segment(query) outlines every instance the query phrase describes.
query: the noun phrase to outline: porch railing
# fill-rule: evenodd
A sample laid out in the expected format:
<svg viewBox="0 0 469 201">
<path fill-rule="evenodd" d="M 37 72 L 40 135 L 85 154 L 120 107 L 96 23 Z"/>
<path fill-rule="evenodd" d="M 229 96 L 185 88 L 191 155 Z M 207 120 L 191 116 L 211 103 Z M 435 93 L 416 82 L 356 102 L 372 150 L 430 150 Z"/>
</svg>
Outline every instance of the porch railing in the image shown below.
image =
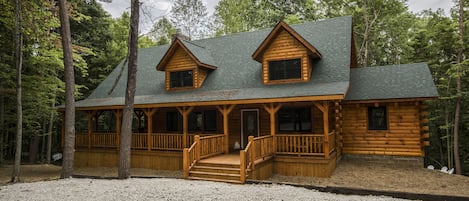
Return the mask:
<svg viewBox="0 0 469 201">
<path fill-rule="evenodd" d="M 224 134 L 220 134 L 216 135 L 212 135 L 203 137 L 200 137 L 200 158 L 205 158 L 216 155 L 224 153 L 224 143 L 223 145 L 224 139 Z"/>
<path fill-rule="evenodd" d="M 333 153 L 335 151 L 336 145 L 336 138 L 335 131 L 331 131 L 333 132 L 330 132 L 328 137 L 329 143 L 328 142 L 329 148 L 329 154 Z"/>
<path fill-rule="evenodd" d="M 87 142 L 89 142 L 89 138 L 88 133 L 76 133 L 75 138 L 75 146 L 78 147 L 88 147 L 89 143 Z"/>
<path fill-rule="evenodd" d="M 92 133 L 90 137 L 91 138 L 92 146 L 95 147 L 100 147 L 105 148 L 112 147 L 116 147 L 117 138 L 117 134 L 115 133 Z"/>
<path fill-rule="evenodd" d="M 244 183 L 247 176 L 247 172 L 251 169 L 254 169 L 254 167 L 257 162 L 261 162 L 268 159 L 275 154 L 274 143 L 274 137 L 270 136 L 255 137 L 251 136 L 248 137 L 248 143 L 245 149 L 240 151 L 240 180 Z"/>
<path fill-rule="evenodd" d="M 194 141 L 191 146 L 191 147 L 183 149 L 183 174 L 186 179 L 189 175 L 189 172 L 193 165 L 198 161 L 204 158 L 224 153 L 224 149 L 223 145 L 225 134 L 220 134 L 216 135 L 212 135 L 201 137 L 198 134 L 193 137 Z"/>
<path fill-rule="evenodd" d="M 278 134 L 275 135 L 277 143 L 276 150 L 276 154 L 299 155 L 323 156 L 324 156 L 324 134 Z"/>
</svg>

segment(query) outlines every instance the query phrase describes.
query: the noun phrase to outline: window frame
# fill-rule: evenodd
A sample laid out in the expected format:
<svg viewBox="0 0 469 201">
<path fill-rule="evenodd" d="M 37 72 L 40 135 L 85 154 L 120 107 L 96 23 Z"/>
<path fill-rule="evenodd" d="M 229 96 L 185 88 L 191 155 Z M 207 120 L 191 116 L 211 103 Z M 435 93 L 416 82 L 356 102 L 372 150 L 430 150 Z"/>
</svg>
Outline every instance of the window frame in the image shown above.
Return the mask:
<svg viewBox="0 0 469 201">
<path fill-rule="evenodd" d="M 313 117 L 311 107 L 307 106 L 303 107 L 295 107 L 281 108 L 277 113 L 276 117 L 277 119 L 276 124 L 276 128 L 278 133 L 287 133 L 285 134 L 292 133 L 312 133 L 313 131 L 313 120 L 312 122 Z M 297 117 L 295 120 L 290 119 L 291 122 L 294 122 L 293 129 L 294 130 L 283 130 L 280 128 L 282 111 L 283 112 L 287 111 L 290 113 L 296 113 Z M 302 121 L 303 117 L 301 116 L 302 112 L 306 112 L 302 115 L 306 114 L 308 115 L 309 121 L 307 121 L 310 125 L 309 124 L 309 129 L 303 129 L 302 126 L 303 122 L 307 122 L 306 121 Z M 301 129 L 295 129 L 299 127 Z"/>
<path fill-rule="evenodd" d="M 168 88 L 171 90 L 189 89 L 194 89 L 196 85 L 195 80 L 195 74 L 194 69 L 186 69 L 182 70 L 168 71 L 168 77 L 169 81 L 168 86 L 169 84 Z M 182 73 L 184 72 L 191 72 L 190 74 L 192 79 L 191 84 L 193 85 L 189 86 L 179 86 L 175 87 L 173 86 L 173 82 L 172 78 L 173 78 L 172 74 L 175 73 Z M 182 79 L 181 82 L 182 83 L 184 83 L 184 79 L 183 78 L 179 78 Z"/>
<path fill-rule="evenodd" d="M 385 106 L 377 106 L 379 107 L 374 106 L 371 106 L 367 107 L 367 130 L 372 131 L 385 131 L 389 130 L 389 125 L 388 108 Z M 382 118 L 384 118 L 384 122 L 385 121 L 383 125 L 374 125 L 373 120 L 373 111 L 379 109 L 383 109 L 384 115 L 383 113 Z"/>
<path fill-rule="evenodd" d="M 276 59 L 266 60 L 267 70 L 268 71 L 266 76 L 267 76 L 268 83 L 278 83 L 294 81 L 303 81 L 303 58 L 299 56 L 299 57 L 284 58 L 280 59 Z M 293 60 L 299 60 L 299 77 L 292 78 L 276 79 L 271 79 L 271 74 L 272 72 L 271 67 L 271 63 L 274 62 L 281 62 L 290 61 Z M 287 69 L 288 67 L 289 66 L 284 66 L 284 71 L 286 67 Z"/>
</svg>

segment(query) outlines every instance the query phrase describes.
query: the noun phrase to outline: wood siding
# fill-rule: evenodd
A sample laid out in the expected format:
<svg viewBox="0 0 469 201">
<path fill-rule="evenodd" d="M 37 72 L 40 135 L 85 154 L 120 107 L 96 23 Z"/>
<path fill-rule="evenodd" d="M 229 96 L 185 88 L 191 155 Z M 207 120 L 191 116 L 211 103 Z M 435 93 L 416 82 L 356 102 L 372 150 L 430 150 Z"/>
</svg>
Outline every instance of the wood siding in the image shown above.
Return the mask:
<svg viewBox="0 0 469 201">
<path fill-rule="evenodd" d="M 291 83 L 291 80 L 281 80 L 269 81 L 269 71 L 268 62 L 270 61 L 292 59 L 301 59 L 301 65 L 302 69 L 301 78 L 299 81 L 306 81 L 310 80 L 311 70 L 311 62 L 309 61 L 308 52 L 307 48 L 305 47 L 296 39 L 286 31 L 282 30 L 267 48 L 263 55 L 262 70 L 263 80 L 262 78 L 264 84 L 279 83 L 287 81 Z"/>
<path fill-rule="evenodd" d="M 132 151 L 131 156 L 131 168 L 141 168 L 163 170 L 182 170 L 182 152 L 159 152 L 137 151 Z M 119 151 L 115 150 L 92 150 L 88 151 L 84 150 L 83 151 L 77 150 L 75 153 L 74 167 L 118 167 Z"/>
<path fill-rule="evenodd" d="M 377 104 L 343 104 L 343 119 L 342 123 L 343 129 L 343 154 L 362 154 L 385 155 L 408 156 L 424 156 L 421 129 L 421 115 L 419 102 L 402 102 L 400 103 L 378 103 L 379 106 L 386 106 L 387 110 L 388 130 L 368 130 L 368 107 L 373 107 Z"/>
<path fill-rule="evenodd" d="M 337 163 L 337 158 L 335 153 L 331 155 L 330 159 L 320 159 L 310 158 L 304 157 L 306 158 L 290 157 L 275 157 L 274 162 L 274 174 L 277 174 L 289 176 L 298 176 L 313 177 L 317 177 L 326 178 L 331 176 L 336 167 Z"/>
</svg>

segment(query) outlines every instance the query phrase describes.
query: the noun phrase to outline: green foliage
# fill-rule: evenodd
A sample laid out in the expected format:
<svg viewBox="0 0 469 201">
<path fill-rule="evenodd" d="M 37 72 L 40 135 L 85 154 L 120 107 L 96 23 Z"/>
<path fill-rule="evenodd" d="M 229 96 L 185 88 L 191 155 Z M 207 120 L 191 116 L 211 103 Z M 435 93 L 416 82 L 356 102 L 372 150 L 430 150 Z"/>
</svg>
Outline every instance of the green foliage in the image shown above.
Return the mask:
<svg viewBox="0 0 469 201">
<path fill-rule="evenodd" d="M 201 0 L 176 0 L 173 4 L 171 11 L 171 21 L 174 26 L 180 29 L 183 33 L 188 35 L 191 39 L 196 39 L 204 37 L 207 32 L 206 31 L 209 25 L 207 15 L 207 7 L 203 4 Z"/>
</svg>

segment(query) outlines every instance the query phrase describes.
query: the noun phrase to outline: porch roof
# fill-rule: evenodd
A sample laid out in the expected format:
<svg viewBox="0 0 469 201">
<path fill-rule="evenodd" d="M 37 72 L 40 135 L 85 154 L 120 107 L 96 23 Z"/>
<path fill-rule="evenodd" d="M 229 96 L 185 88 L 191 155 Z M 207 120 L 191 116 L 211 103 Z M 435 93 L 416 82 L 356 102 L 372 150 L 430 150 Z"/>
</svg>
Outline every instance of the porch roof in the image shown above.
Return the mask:
<svg viewBox="0 0 469 201">
<path fill-rule="evenodd" d="M 191 45 L 204 47 L 203 57 L 212 59 L 209 63 L 218 67 L 216 71 L 211 71 L 202 86 L 198 90 L 180 91 L 165 91 L 165 73 L 154 69 L 170 46 L 166 45 L 143 49 L 139 49 L 137 73 L 137 84 L 135 104 L 152 104 L 186 102 L 237 100 L 297 97 L 323 96 L 332 95 L 345 95 L 349 85 L 352 26 L 352 17 L 341 17 L 321 21 L 304 23 L 290 26 L 299 34 L 321 52 L 322 58 L 314 63 L 311 81 L 298 83 L 271 85 L 262 85 L 261 63 L 252 59 L 251 55 L 272 29 L 265 29 L 257 31 L 241 33 L 213 38 L 191 41 Z M 121 63 L 113 71 L 93 92 L 87 99 L 77 102 L 75 107 L 94 107 L 123 105 L 127 78 L 127 66 Z"/>
</svg>

